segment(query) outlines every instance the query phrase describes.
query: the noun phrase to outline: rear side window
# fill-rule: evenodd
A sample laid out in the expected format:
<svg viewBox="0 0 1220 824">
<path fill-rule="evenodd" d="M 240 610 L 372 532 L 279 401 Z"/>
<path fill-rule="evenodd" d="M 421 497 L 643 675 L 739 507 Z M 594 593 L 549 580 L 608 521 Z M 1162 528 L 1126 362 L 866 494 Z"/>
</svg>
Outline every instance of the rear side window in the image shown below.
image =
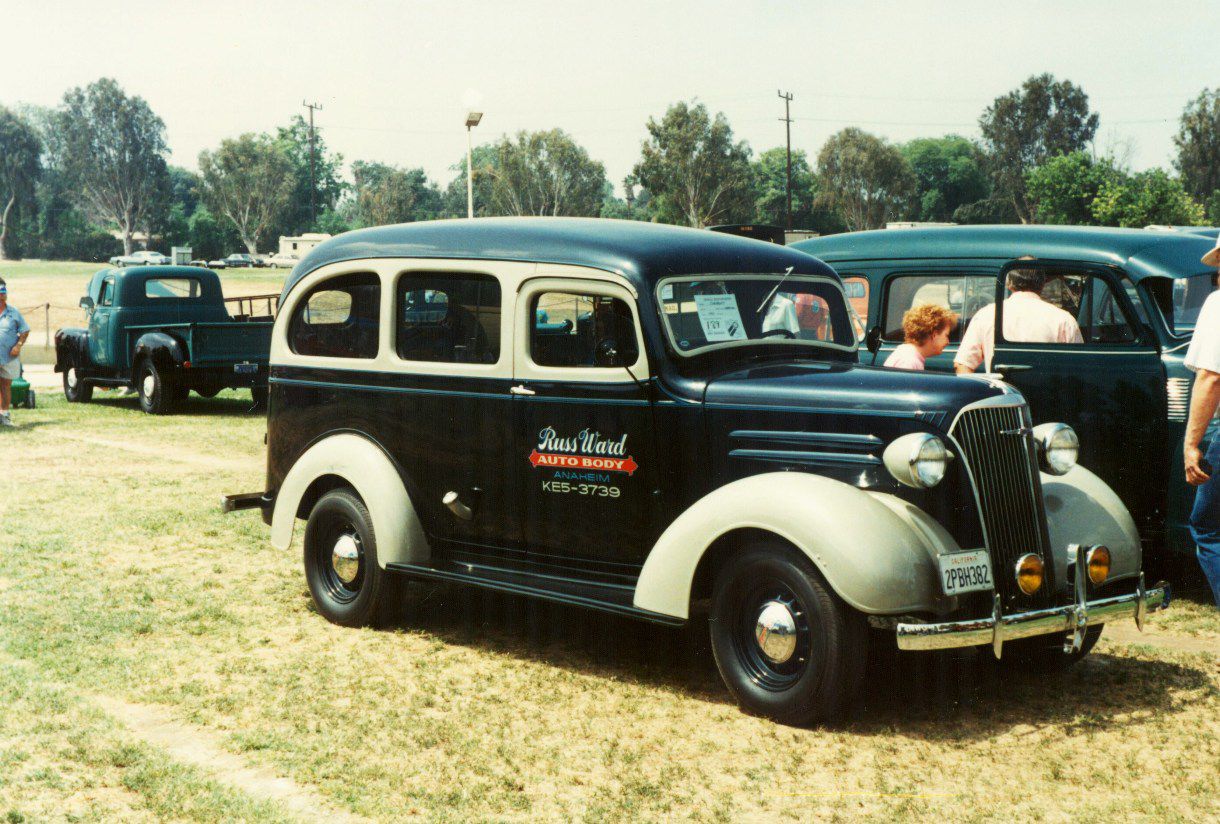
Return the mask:
<svg viewBox="0 0 1220 824">
<path fill-rule="evenodd" d="M 200 281 L 193 278 L 156 278 L 145 281 L 145 297 L 152 299 L 179 298 L 198 298 L 201 293 Z"/>
<path fill-rule="evenodd" d="M 884 340 L 902 342 L 904 338 L 902 320 L 905 312 L 918 306 L 932 304 L 941 306 L 959 315 L 958 324 L 950 331 L 950 342 L 959 342 L 970 321 L 979 309 L 995 302 L 996 277 L 984 275 L 930 274 L 926 275 L 902 275 L 892 278 L 889 283 L 884 312 Z"/>
<path fill-rule="evenodd" d="M 288 329 L 288 342 L 292 351 L 301 355 L 361 359 L 375 359 L 378 349 L 380 308 L 380 282 L 376 274 L 362 273 L 336 277 L 315 286 L 296 307 Z"/>
<path fill-rule="evenodd" d="M 494 364 L 499 360 L 501 319 L 501 286 L 493 276 L 470 273 L 407 273 L 398 282 L 396 301 L 396 349 L 400 358 L 411 361 L 483 364 Z"/>
</svg>

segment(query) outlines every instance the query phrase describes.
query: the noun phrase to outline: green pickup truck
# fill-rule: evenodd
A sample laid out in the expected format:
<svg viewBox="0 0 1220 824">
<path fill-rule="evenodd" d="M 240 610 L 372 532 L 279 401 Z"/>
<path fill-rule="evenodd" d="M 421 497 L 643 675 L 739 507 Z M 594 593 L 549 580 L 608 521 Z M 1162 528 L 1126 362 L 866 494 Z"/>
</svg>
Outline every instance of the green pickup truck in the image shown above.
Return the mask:
<svg viewBox="0 0 1220 824">
<path fill-rule="evenodd" d="M 226 388 L 249 388 L 257 407 L 266 401 L 270 340 L 278 294 L 225 299 L 217 273 L 196 267 L 146 266 L 102 269 L 92 277 L 80 304 L 88 316 L 87 328 L 64 328 L 56 332 L 56 372 L 62 373 L 65 396 L 69 402 L 89 402 L 95 386 L 135 388 L 144 412 L 163 415 L 176 409 L 192 390 L 207 398 Z"/>
</svg>

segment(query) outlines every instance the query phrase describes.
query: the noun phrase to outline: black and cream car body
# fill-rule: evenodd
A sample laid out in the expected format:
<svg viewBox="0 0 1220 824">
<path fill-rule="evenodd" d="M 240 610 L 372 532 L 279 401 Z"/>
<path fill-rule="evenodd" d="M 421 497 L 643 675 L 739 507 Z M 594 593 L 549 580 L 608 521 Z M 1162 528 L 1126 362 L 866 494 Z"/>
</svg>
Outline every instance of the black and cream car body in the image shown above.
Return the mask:
<svg viewBox="0 0 1220 824">
<path fill-rule="evenodd" d="M 457 582 L 598 609 L 673 626 L 706 615 L 719 671 L 743 707 L 785 721 L 806 723 L 843 707 L 862 676 L 867 645 L 885 633 L 905 650 L 990 645 L 1003 659 L 1067 663 L 1088 652 L 1107 619 L 1136 619 L 1168 603 L 1166 587 L 1145 588 L 1135 525 L 1112 491 L 1075 461 L 1076 434 L 1058 424 L 1033 429 L 1023 397 L 1001 382 L 860 366 L 843 287 L 831 268 L 798 251 L 739 237 L 657 225 L 601 220 L 527 218 L 434 222 L 360 230 L 322 243 L 287 278 L 272 339 L 266 490 L 227 497 L 226 509 L 261 508 L 275 547 L 288 549 L 302 519 L 305 574 L 320 614 L 342 625 L 375 623 L 408 578 Z"/>
</svg>

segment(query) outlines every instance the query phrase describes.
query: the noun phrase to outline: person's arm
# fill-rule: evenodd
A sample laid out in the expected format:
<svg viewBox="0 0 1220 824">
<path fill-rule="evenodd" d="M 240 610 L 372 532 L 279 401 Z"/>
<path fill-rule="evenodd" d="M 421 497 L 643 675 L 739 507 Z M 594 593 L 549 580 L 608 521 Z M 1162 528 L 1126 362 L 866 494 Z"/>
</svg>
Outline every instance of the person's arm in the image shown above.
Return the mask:
<svg viewBox="0 0 1220 824">
<path fill-rule="evenodd" d="M 10 357 L 18 357 L 22 348 L 30 333 L 29 327 L 27 325 L 24 332 L 21 332 L 18 336 L 17 341 L 10 351 Z"/>
<path fill-rule="evenodd" d="M 982 320 L 982 309 L 971 320 L 960 343 L 958 352 L 954 360 L 954 368 L 957 375 L 967 375 L 973 373 L 984 359 L 985 353 L 983 346 L 984 324 Z"/>
<path fill-rule="evenodd" d="M 1200 485 L 1208 481 L 1210 476 L 1200 466 L 1203 456 L 1199 447 L 1208 425 L 1220 404 L 1220 373 L 1204 369 L 1198 369 L 1193 384 L 1189 416 L 1184 439 L 1184 455 L 1186 480 L 1193 485 Z"/>
</svg>

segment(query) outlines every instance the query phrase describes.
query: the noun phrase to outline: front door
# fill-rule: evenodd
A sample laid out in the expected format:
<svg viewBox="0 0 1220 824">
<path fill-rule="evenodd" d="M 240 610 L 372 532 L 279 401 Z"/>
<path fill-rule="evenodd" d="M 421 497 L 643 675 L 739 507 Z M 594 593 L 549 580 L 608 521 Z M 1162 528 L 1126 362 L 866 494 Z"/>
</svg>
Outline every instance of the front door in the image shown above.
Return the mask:
<svg viewBox="0 0 1220 824">
<path fill-rule="evenodd" d="M 635 299 L 625 287 L 609 281 L 579 278 L 539 278 L 523 283 L 516 305 L 514 356 L 516 448 L 509 461 L 510 473 L 519 479 L 520 527 L 531 562 L 586 569 L 591 563 L 607 572 L 629 574 L 642 563 L 656 536 L 657 483 L 650 378 Z"/>
<path fill-rule="evenodd" d="M 99 294 L 89 318 L 88 339 L 90 359 L 94 367 L 106 368 L 115 366 L 112 336 L 112 316 L 114 312 L 114 301 L 116 284 L 114 276 L 107 276 L 102 282 Z"/>
<path fill-rule="evenodd" d="M 992 369 L 1025 394 L 1035 423 L 1062 422 L 1074 427 L 1081 441 L 1079 463 L 1101 477 L 1119 494 L 1144 534 L 1149 526 L 1163 521 L 1165 478 L 1165 380 L 1159 352 L 1149 330 L 1139 322 L 1115 269 L 1065 262 L 1012 261 L 1003 268 L 997 288 L 997 299 L 1005 298 L 1005 276 L 1012 268 L 1034 269 L 1043 275 L 1042 299 L 1068 312 L 1079 325 L 1080 342 L 1054 343 L 1005 338 L 1004 301 L 998 303 Z M 1009 338 L 1021 338 L 1024 333 L 1010 331 Z"/>
</svg>

